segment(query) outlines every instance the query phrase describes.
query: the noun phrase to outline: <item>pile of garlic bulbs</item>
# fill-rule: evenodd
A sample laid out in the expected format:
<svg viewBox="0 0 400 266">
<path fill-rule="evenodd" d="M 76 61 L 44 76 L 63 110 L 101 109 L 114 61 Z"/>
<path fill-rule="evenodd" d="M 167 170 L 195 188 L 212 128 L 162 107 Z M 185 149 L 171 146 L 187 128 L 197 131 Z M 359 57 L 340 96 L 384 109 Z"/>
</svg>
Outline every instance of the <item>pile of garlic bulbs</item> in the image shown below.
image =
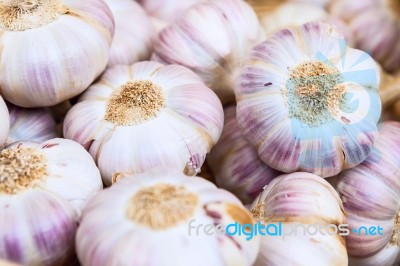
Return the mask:
<svg viewBox="0 0 400 266">
<path fill-rule="evenodd" d="M 0 265 L 67 266 L 275 266 L 281 265 L 396 266 L 400 264 L 400 121 L 400 98 L 400 2 L 396 0 L 344 1 L 340 0 L 0 0 Z"/>
</svg>

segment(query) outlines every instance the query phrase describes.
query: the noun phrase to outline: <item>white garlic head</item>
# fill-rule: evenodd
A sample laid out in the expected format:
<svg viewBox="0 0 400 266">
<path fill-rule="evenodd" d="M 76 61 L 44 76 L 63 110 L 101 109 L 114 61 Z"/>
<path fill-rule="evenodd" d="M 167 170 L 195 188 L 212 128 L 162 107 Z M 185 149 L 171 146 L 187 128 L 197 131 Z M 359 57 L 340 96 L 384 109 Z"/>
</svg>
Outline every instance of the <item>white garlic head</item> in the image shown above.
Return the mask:
<svg viewBox="0 0 400 266">
<path fill-rule="evenodd" d="M 154 59 L 163 63 L 174 64 L 179 64 L 187 67 L 197 73 L 210 88 L 214 90 L 221 100 L 223 104 L 234 101 L 233 85 L 238 69 L 242 66 L 245 55 L 252 47 L 256 43 L 263 39 L 264 34 L 257 17 L 253 10 L 246 2 L 239 0 L 216 0 L 211 2 L 201 3 L 196 5 L 190 9 L 180 18 L 172 24 L 161 31 L 155 44 Z"/>
<path fill-rule="evenodd" d="M 219 266 L 227 265 L 250 266 L 255 261 L 259 248 L 259 238 L 255 236 L 250 241 L 243 235 L 229 235 L 213 231 L 216 224 L 227 225 L 231 223 L 246 224 L 253 224 L 253 218 L 236 197 L 226 191 L 217 188 L 214 184 L 198 177 L 188 177 L 174 169 L 157 168 L 141 174 L 123 177 L 111 187 L 102 191 L 91 200 L 85 209 L 76 239 L 77 254 L 82 264 L 88 266 L 117 265 L 178 266 L 201 266 L 208 265 Z M 205 233 L 204 226 L 210 233 Z"/>
<path fill-rule="evenodd" d="M 77 225 L 82 209 L 88 199 L 102 189 L 102 184 L 100 174 L 92 158 L 82 146 L 70 140 L 58 139 L 52 139 L 40 144 L 35 142 L 17 142 L 7 146 L 0 151 L 0 216 L 2 220 L 0 234 L 0 259 L 8 260 L 25 265 L 60 265 L 70 260 L 74 252 L 74 241 Z"/>
<path fill-rule="evenodd" d="M 335 190 L 324 179 L 309 173 L 300 172 L 279 176 L 270 182 L 252 205 L 252 212 L 257 221 L 265 226 L 269 226 L 268 233 L 261 237 L 261 247 L 255 266 L 302 265 L 347 265 L 348 260 L 344 237 L 339 234 L 338 226 L 345 223 L 345 217 L 341 200 Z M 281 228 L 274 236 L 273 224 Z"/>
<path fill-rule="evenodd" d="M 344 20 L 348 24 L 352 31 L 356 42 L 356 47 L 371 53 L 373 57 L 381 63 L 385 70 L 392 72 L 400 69 L 400 41 L 399 37 L 400 31 L 400 2 L 397 0 L 375 0 L 355 1 L 337 0 L 331 2 L 330 13 Z"/>
<path fill-rule="evenodd" d="M 119 64 L 126 65 L 130 65 L 136 62 L 149 59 L 152 51 L 152 47 L 156 33 L 155 29 L 147 14 L 139 4 L 131 0 L 104 0 L 109 7 L 113 15 L 115 22 L 115 31 L 110 51 L 110 56 L 108 64 L 108 67 Z"/>
<path fill-rule="evenodd" d="M 2 44 L 0 65 L 3 69 L 0 78 L 0 92 L 6 100 L 23 107 L 32 107 L 51 106 L 73 97 L 84 91 L 104 69 L 107 63 L 114 29 L 114 21 L 110 10 L 103 1 L 93 0 L 78 1 L 74 0 L 9 0 L 0 2 L 0 40 Z"/>
<path fill-rule="evenodd" d="M 104 183 L 110 185 L 120 173 L 138 173 L 157 166 L 168 166 L 175 167 L 191 176 L 198 173 L 205 159 L 206 155 L 219 138 L 223 127 L 223 110 L 220 102 L 217 97 L 202 81 L 196 74 L 184 67 L 176 65 L 165 66 L 156 62 L 140 62 L 130 66 L 115 66 L 107 70 L 98 82 L 91 86 L 82 97 L 79 103 L 72 107 L 64 120 L 64 136 L 80 143 L 86 147 L 94 158 L 102 174 Z"/>
<path fill-rule="evenodd" d="M 382 122 L 374 150 L 366 160 L 355 168 L 344 171 L 340 176 L 338 187 L 338 191 L 343 201 L 347 219 L 350 229 L 356 231 L 356 233 L 349 235 L 346 242 L 350 258 L 350 265 L 361 265 L 365 266 L 384 265 L 395 265 L 400 262 L 400 123 L 396 122 Z"/>
<path fill-rule="evenodd" d="M 236 117 L 236 106 L 229 106 L 224 109 L 224 127 L 220 138 L 207 157 L 207 162 L 211 170 L 215 177 L 215 181 L 218 187 L 226 189 L 234 194 L 245 204 L 253 202 L 263 189 L 273 178 L 281 175 L 281 172 L 269 167 L 258 157 L 257 150 L 251 145 L 247 141 L 241 133 Z"/>
<path fill-rule="evenodd" d="M 375 62 L 367 53 L 347 47 L 343 37 L 334 26 L 319 22 L 312 22 L 301 26 L 285 29 L 276 33 L 266 40 L 253 48 L 246 63 L 237 79 L 235 90 L 237 102 L 237 118 L 243 134 L 257 149 L 261 159 L 271 167 L 286 173 L 297 171 L 306 171 L 325 177 L 336 175 L 342 170 L 353 167 L 365 160 L 371 151 L 378 130 L 377 125 L 381 112 L 381 105 L 378 93 L 379 75 Z"/>
<path fill-rule="evenodd" d="M 38 142 L 43 142 L 47 140 L 52 139 L 57 137 L 56 124 L 54 119 L 51 113 L 48 109 L 43 108 L 31 109 L 22 108 L 11 104 L 7 104 L 9 110 L 11 127 L 7 139 L 7 144 L 13 143 L 13 142 L 26 140 Z"/>
<path fill-rule="evenodd" d="M 10 121 L 9 112 L 7 107 L 4 101 L 0 95 L 0 147 L 1 147 L 5 144 L 9 131 L 10 125 Z"/>
</svg>

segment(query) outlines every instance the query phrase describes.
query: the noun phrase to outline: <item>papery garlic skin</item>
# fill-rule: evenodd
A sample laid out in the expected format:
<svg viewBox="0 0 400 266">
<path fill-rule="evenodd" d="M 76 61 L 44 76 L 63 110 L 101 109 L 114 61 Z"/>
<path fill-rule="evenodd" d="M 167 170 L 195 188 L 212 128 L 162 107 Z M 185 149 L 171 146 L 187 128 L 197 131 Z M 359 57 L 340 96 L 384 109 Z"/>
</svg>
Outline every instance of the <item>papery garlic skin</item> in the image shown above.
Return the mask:
<svg viewBox="0 0 400 266">
<path fill-rule="evenodd" d="M 356 41 L 356 47 L 371 53 L 374 58 L 381 63 L 385 70 L 392 72 L 400 69 L 400 40 L 398 37 L 400 33 L 400 3 L 396 0 L 377 0 L 355 1 L 338 0 L 331 3 L 330 8 L 330 13 L 342 19 L 347 22 L 353 33 Z"/>
<path fill-rule="evenodd" d="M 345 224 L 345 217 L 342 203 L 335 190 L 323 179 L 312 174 L 299 172 L 287 175 L 283 175 L 273 179 L 265 189 L 254 202 L 252 206 L 252 212 L 255 218 L 262 223 L 275 223 L 282 222 L 284 226 L 299 224 L 304 225 L 316 225 L 323 226 Z M 325 233 L 307 234 L 300 230 L 297 234 L 276 236 L 267 235 L 262 237 L 261 242 L 260 253 L 255 264 L 256 266 L 287 265 L 347 265 L 348 261 L 344 238 L 338 234 L 329 234 Z"/>
<path fill-rule="evenodd" d="M 198 174 L 206 155 L 219 138 L 223 128 L 223 110 L 220 102 L 215 94 L 208 88 L 204 84 L 199 77 L 187 68 L 176 65 L 165 66 L 156 62 L 140 62 L 130 66 L 115 66 L 106 71 L 99 82 L 91 86 L 76 105 L 69 111 L 64 122 L 64 136 L 80 143 L 86 147 L 92 155 L 100 169 L 105 185 L 111 185 L 118 173 L 138 173 L 157 166 L 167 166 L 174 167 L 190 175 Z"/>
<path fill-rule="evenodd" d="M 152 47 L 156 33 L 152 23 L 146 13 L 139 4 L 131 0 L 104 0 L 109 7 L 113 15 L 115 22 L 115 31 L 110 51 L 110 56 L 108 64 L 108 67 L 119 64 L 126 65 L 130 65 L 136 62 L 149 59 L 152 51 Z"/>
<path fill-rule="evenodd" d="M 242 135 L 236 119 L 236 106 L 229 106 L 224 109 L 224 127 L 220 138 L 218 142 L 207 156 L 207 161 L 213 174 L 215 175 L 216 184 L 221 188 L 227 189 L 234 194 L 245 204 L 253 202 L 263 189 L 273 178 L 281 175 L 281 172 L 275 170 L 269 167 L 258 157 L 257 150 L 247 142 L 247 141 Z"/>
<path fill-rule="evenodd" d="M 0 217 L 2 217 L 2 229 L 0 233 L 0 259 L 8 260 L 26 265 L 62 265 L 73 258 L 74 250 L 74 240 L 78 220 L 86 201 L 102 188 L 102 184 L 100 174 L 91 157 L 81 145 L 70 140 L 60 139 L 51 139 L 41 144 L 34 142 L 17 142 L 7 146 L 0 152 Z"/>
<path fill-rule="evenodd" d="M 9 131 L 10 125 L 10 121 L 9 112 L 7 107 L 4 101 L 0 95 L 0 147 L 1 147 L 5 144 Z"/>
<path fill-rule="evenodd" d="M 348 224 L 350 229 L 357 228 L 364 226 L 368 228 L 371 226 L 379 226 L 383 228 L 383 235 L 376 234 L 375 236 L 362 234 L 360 235 L 354 234 L 347 236 L 347 248 L 349 253 L 351 265 L 364 265 L 368 266 L 377 265 L 394 265 L 400 262 L 400 221 L 399 217 L 400 209 L 400 123 L 396 122 L 385 122 L 381 124 L 379 133 L 373 153 L 361 164 L 354 168 L 343 172 L 340 176 L 340 181 L 338 185 L 338 191 L 343 201 Z"/>
<path fill-rule="evenodd" d="M 179 19 L 162 31 L 161 31 L 155 44 L 153 59 L 162 63 L 175 64 L 179 64 L 188 67 L 200 76 L 203 80 L 219 97 L 223 104 L 234 101 L 233 84 L 238 70 L 242 65 L 245 56 L 252 46 L 263 39 L 264 34 L 256 15 L 250 6 L 242 0 L 216 0 L 205 3 L 201 3 L 191 8 Z"/>
<path fill-rule="evenodd" d="M 283 172 L 304 171 L 313 173 L 323 177 L 334 176 L 344 169 L 350 168 L 362 162 L 370 154 L 377 132 L 377 125 L 381 112 L 381 105 L 378 93 L 379 75 L 375 62 L 369 55 L 361 51 L 347 47 L 343 37 L 334 26 L 319 22 L 312 22 L 299 27 L 289 28 L 276 33 L 265 41 L 254 47 L 245 65 L 238 76 L 235 90 L 237 101 L 237 113 L 238 121 L 244 135 L 252 145 L 256 147 L 262 160 L 272 167 Z"/>
<path fill-rule="evenodd" d="M 197 225 L 229 224 L 237 222 L 241 224 L 253 224 L 250 214 L 243 206 L 238 199 L 228 192 L 217 188 L 211 183 L 199 177 L 188 178 L 179 171 L 160 168 L 140 174 L 124 177 L 117 182 L 112 187 L 101 192 L 93 198 L 85 208 L 77 235 L 76 242 L 78 256 L 82 264 L 87 266 L 118 265 L 176 266 L 225 265 L 252 265 L 258 253 L 260 239 L 256 236 L 249 241 L 242 235 L 229 236 L 225 234 L 206 234 L 201 229 L 196 229 Z"/>
<path fill-rule="evenodd" d="M 53 118 L 51 113 L 46 109 L 29 109 L 21 108 L 12 104 L 8 104 L 9 111 L 10 115 L 10 121 L 11 125 L 10 130 L 6 143 L 9 144 L 17 141 L 28 140 L 38 142 L 43 142 L 47 140 L 52 139 L 57 137 L 56 128 L 56 124 Z"/>
<path fill-rule="evenodd" d="M 103 1 L 95 0 L 78 1 L 74 0 L 14 0 L 0 4 L 0 30 L 2 46 L 0 64 L 3 70 L 0 79 L 0 93 L 6 100 L 23 107 L 38 107 L 51 106 L 73 97 L 84 91 L 104 69 L 108 61 L 110 47 L 114 30 L 114 21 L 110 10 Z M 10 12 L 16 14 L 12 24 L 8 25 L 11 17 Z"/>
</svg>

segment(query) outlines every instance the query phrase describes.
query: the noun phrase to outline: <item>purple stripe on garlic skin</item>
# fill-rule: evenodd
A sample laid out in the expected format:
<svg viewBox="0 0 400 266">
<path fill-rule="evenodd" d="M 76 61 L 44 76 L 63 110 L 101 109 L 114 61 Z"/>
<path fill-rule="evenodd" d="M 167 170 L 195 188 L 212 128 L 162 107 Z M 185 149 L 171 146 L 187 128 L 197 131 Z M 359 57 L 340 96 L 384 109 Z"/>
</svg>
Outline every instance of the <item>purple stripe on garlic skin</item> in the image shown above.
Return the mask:
<svg viewBox="0 0 400 266">
<path fill-rule="evenodd" d="M 239 68 L 243 63 L 243 59 L 252 46 L 264 37 L 264 33 L 254 12 L 245 1 L 235 0 L 216 0 L 197 4 L 184 13 L 184 15 L 160 32 L 158 39 L 155 44 L 155 49 L 153 59 L 164 63 L 173 64 L 179 64 L 188 67 L 199 75 L 207 85 L 214 90 L 224 104 L 234 100 L 233 88 L 234 78 Z"/>
<path fill-rule="evenodd" d="M 27 140 L 39 142 L 43 142 L 47 140 L 52 139 L 57 137 L 56 128 L 56 124 L 49 110 L 45 109 L 26 109 L 7 103 L 8 108 L 10 113 L 10 122 L 11 126 L 9 134 L 7 140 L 7 144 L 9 144 L 16 141 Z"/>
<path fill-rule="evenodd" d="M 273 178 L 281 174 L 281 173 L 269 167 L 259 159 L 256 149 L 248 143 L 241 133 L 236 118 L 236 106 L 229 106 L 224 109 L 225 116 L 223 132 L 220 139 L 207 157 L 207 161 L 211 170 L 215 176 L 216 184 L 220 187 L 228 190 L 235 194 L 245 204 L 250 203 L 255 199 L 262 190 L 264 186 L 268 184 Z"/>
<path fill-rule="evenodd" d="M 98 82 L 91 86 L 81 98 L 79 103 L 69 111 L 64 122 L 64 133 L 65 137 L 75 140 L 87 148 L 95 160 L 102 174 L 103 180 L 106 185 L 111 185 L 115 176 L 119 173 L 139 173 L 158 166 L 170 166 L 180 169 L 189 175 L 195 175 L 199 170 L 205 159 L 206 155 L 219 138 L 223 127 L 223 110 L 220 102 L 214 93 L 206 87 L 200 78 L 190 70 L 181 66 L 173 65 L 165 66 L 156 62 L 140 62 L 130 66 L 115 66 L 107 70 Z M 135 101 L 125 95 L 118 101 L 123 101 L 122 109 L 118 109 L 121 104 L 114 104 L 113 99 L 122 93 L 139 92 L 145 87 L 155 93 L 151 95 L 140 96 L 143 102 Z M 146 117 L 145 112 L 154 111 L 150 116 Z M 135 110 L 139 113 L 130 114 Z"/>
<path fill-rule="evenodd" d="M 255 237 L 251 241 L 247 241 L 244 236 L 206 235 L 200 230 L 198 236 L 195 229 L 189 234 L 188 229 L 190 221 L 194 219 L 193 226 L 219 223 L 226 224 L 236 222 L 253 222 L 249 213 L 235 196 L 226 191 L 216 188 L 214 184 L 197 177 L 188 178 L 179 171 L 173 169 L 157 168 L 144 173 L 131 176 L 126 176 L 117 181 L 111 188 L 104 190 L 92 199 L 86 206 L 76 239 L 76 246 L 79 259 L 83 265 L 92 266 L 113 265 L 184 266 L 191 265 L 195 266 L 206 265 L 252 265 L 258 253 L 259 238 Z M 144 208 L 151 201 L 152 208 Z M 168 213 L 171 208 L 176 211 Z M 143 208 L 135 209 L 137 205 Z M 146 191 L 145 197 L 141 196 Z"/>
<path fill-rule="evenodd" d="M 110 50 L 110 56 L 108 64 L 108 67 L 119 64 L 124 65 L 129 65 L 136 62 L 149 59 L 152 51 L 152 46 L 155 39 L 156 33 L 155 29 L 146 13 L 140 5 L 134 1 L 130 0 L 105 0 L 110 9 L 113 14 L 115 22 L 115 32 Z"/>
<path fill-rule="evenodd" d="M 10 125 L 10 118 L 8 109 L 4 101 L 0 95 L 0 148 L 4 145 L 8 136 Z"/>
<path fill-rule="evenodd" d="M 104 69 L 108 61 L 110 47 L 114 30 L 114 21 L 110 10 L 103 1 L 91 0 L 86 1 L 62 0 L 38 1 L 33 2 L 38 6 L 23 12 L 28 12 L 30 16 L 22 16 L 14 21 L 20 22 L 24 18 L 31 18 L 33 23 L 22 22 L 8 27 L 4 26 L 0 29 L 2 46 L 0 65 L 5 66 L 0 79 L 2 96 L 10 102 L 23 107 L 35 107 L 52 106 L 79 94 L 90 85 L 93 81 Z M 52 14 L 57 14 L 54 19 L 42 25 L 35 25 Z M 43 10 L 43 6 L 48 6 L 50 2 L 56 3 L 57 9 Z M 23 5 L 26 0 L 13 2 Z M 37 16 L 41 19 L 34 20 Z M 5 19 L 0 17 L 1 22 Z"/>
<path fill-rule="evenodd" d="M 330 184 L 323 179 L 310 173 L 299 172 L 287 175 L 282 175 L 273 179 L 254 202 L 251 208 L 252 213 L 256 220 L 262 223 L 275 223 L 282 222 L 283 226 L 295 226 L 295 224 L 302 224 L 306 226 L 313 224 L 323 226 L 345 224 L 345 217 L 342 203 L 337 193 Z M 300 231 L 297 235 L 273 236 L 262 236 L 260 251 L 255 266 L 272 265 L 341 265 L 346 266 L 348 261 L 344 238 L 336 234 L 330 235 L 317 233 L 313 235 L 303 235 Z"/>
<path fill-rule="evenodd" d="M 353 234 L 347 237 L 347 248 L 349 252 L 351 265 L 393 265 L 399 262 L 400 249 L 399 246 L 399 231 L 400 191 L 400 163 L 399 159 L 400 149 L 400 123 L 396 122 L 383 122 L 380 127 L 379 136 L 376 141 L 375 148 L 371 155 L 365 161 L 355 168 L 348 170 L 341 173 L 338 185 L 338 190 L 343 201 L 348 223 L 351 228 L 357 228 L 362 225 L 365 226 L 375 226 L 380 225 L 383 229 L 383 235 L 367 236 L 363 234 L 360 236 Z"/>
</svg>

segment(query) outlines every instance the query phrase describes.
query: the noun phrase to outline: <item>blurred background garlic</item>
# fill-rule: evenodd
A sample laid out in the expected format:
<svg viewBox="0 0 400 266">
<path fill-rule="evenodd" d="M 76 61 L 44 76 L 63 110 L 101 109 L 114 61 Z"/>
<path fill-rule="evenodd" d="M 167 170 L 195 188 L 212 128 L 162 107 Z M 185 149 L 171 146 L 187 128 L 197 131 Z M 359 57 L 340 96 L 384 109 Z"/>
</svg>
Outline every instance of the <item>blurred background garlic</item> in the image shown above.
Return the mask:
<svg viewBox="0 0 400 266">
<path fill-rule="evenodd" d="M 218 140 L 222 131 L 223 123 L 223 110 L 220 102 L 217 97 L 202 81 L 196 74 L 184 67 L 176 65 L 165 66 L 156 62 L 140 62 L 130 66 L 115 66 L 106 71 L 98 82 L 91 86 L 76 105 L 69 111 L 64 122 L 64 136 L 80 143 L 86 147 L 92 155 L 100 169 L 105 184 L 110 185 L 120 173 L 138 173 L 157 166 L 173 166 L 189 175 L 194 175 L 198 173 L 205 159 L 206 154 Z"/>
<path fill-rule="evenodd" d="M 7 104 L 9 110 L 10 116 L 10 121 L 11 125 L 7 140 L 7 144 L 18 141 L 27 140 L 38 142 L 43 142 L 47 140 L 52 139 L 57 137 L 56 128 L 56 124 L 54 120 L 50 111 L 44 108 L 33 109 L 29 109 L 21 108 L 11 104 Z"/>
<path fill-rule="evenodd" d="M 152 51 L 152 47 L 156 33 L 155 29 L 147 14 L 139 4 L 131 0 L 104 0 L 109 7 L 113 15 L 115 22 L 115 31 L 110 51 L 110 56 L 108 66 L 111 66 L 119 64 L 126 65 L 130 65 L 136 62 L 149 59 Z"/>
<path fill-rule="evenodd" d="M 356 41 L 356 47 L 372 54 L 373 57 L 378 60 L 387 71 L 395 71 L 400 69 L 400 2 L 397 0 L 373 0 L 357 1 L 338 0 L 331 1 L 330 10 L 331 14 L 340 18 L 347 22 L 353 33 Z"/>
<path fill-rule="evenodd" d="M 237 198 L 225 191 L 217 188 L 211 183 L 199 177 L 188 178 L 178 170 L 158 168 L 144 173 L 122 178 L 110 188 L 102 191 L 90 201 L 84 211 L 76 239 L 77 252 L 81 263 L 86 266 L 119 265 L 176 266 L 202 266 L 206 265 L 221 266 L 235 265 L 240 266 L 250 266 L 255 261 L 259 248 L 259 238 L 255 235 L 251 240 L 247 240 L 245 235 L 236 235 L 230 236 L 219 231 L 215 232 L 217 224 L 226 225 L 236 222 L 240 224 L 253 224 L 253 219 Z M 208 229 L 211 234 L 204 231 L 206 225 Z"/>
<path fill-rule="evenodd" d="M 210 168 L 215 177 L 216 184 L 220 187 L 228 190 L 234 194 L 245 204 L 252 203 L 262 190 L 264 186 L 268 184 L 273 178 L 280 175 L 281 173 L 269 167 L 258 157 L 257 150 L 251 145 L 247 141 L 242 135 L 236 119 L 236 106 L 229 106 L 224 109 L 225 118 L 224 121 L 224 126 L 221 137 L 218 142 L 213 148 L 207 157 L 207 161 Z"/>
<path fill-rule="evenodd" d="M 38 107 L 54 105 L 79 94 L 87 88 L 104 69 L 108 61 L 109 51 L 114 30 L 114 21 L 110 10 L 103 1 L 95 0 L 76 1 L 72 0 L 8 0 L 0 2 L 0 40 L 2 44 L 0 66 L 2 70 L 0 77 L 0 93 L 6 100 L 23 107 Z"/>
<path fill-rule="evenodd" d="M 299 172 L 287 175 L 283 175 L 273 179 L 252 205 L 252 212 L 256 221 L 264 225 L 282 223 L 281 235 L 266 235 L 261 237 L 261 247 L 255 266 L 306 265 L 340 265 L 347 266 L 348 261 L 344 237 L 339 234 L 338 226 L 345 223 L 345 217 L 341 200 L 335 190 L 323 179 L 312 174 Z"/>
<path fill-rule="evenodd" d="M 238 121 L 244 135 L 252 145 L 256 147 L 260 158 L 271 167 L 286 173 L 301 171 L 311 172 L 323 177 L 329 177 L 338 174 L 341 170 L 353 167 L 365 160 L 371 151 L 377 132 L 377 123 L 380 117 L 381 105 L 378 93 L 379 75 L 375 62 L 367 53 L 347 47 L 343 37 L 334 26 L 319 22 L 312 22 L 299 27 L 289 28 L 276 33 L 265 41 L 253 48 L 246 63 L 238 77 L 235 89 L 238 104 L 237 111 Z"/>
<path fill-rule="evenodd" d="M 264 35 L 263 31 L 255 14 L 251 7 L 243 1 L 239 0 L 216 0 L 205 3 L 201 3 L 191 8 L 180 18 L 171 25 L 161 31 L 155 44 L 154 59 L 163 63 L 174 64 L 179 64 L 187 67 L 197 73 L 210 88 L 214 90 L 221 100 L 223 104 L 234 102 L 234 96 L 233 87 L 235 77 L 244 60 L 245 56 L 252 46 L 263 39 Z"/>
<path fill-rule="evenodd" d="M 7 107 L 4 101 L 0 95 L 0 148 L 4 145 L 8 136 L 10 125 L 10 121 L 9 112 Z"/>
<path fill-rule="evenodd" d="M 360 165 L 352 169 L 345 171 L 341 174 L 338 189 L 343 202 L 348 224 L 350 229 L 356 232 L 347 237 L 347 247 L 350 258 L 350 265 L 354 265 L 373 266 L 377 265 L 390 266 L 400 263 L 400 123 L 396 122 L 385 122 L 381 124 L 379 133 L 373 153 Z M 367 228 L 375 227 L 375 232 L 368 231 L 367 235 L 363 229 L 359 230 L 363 226 Z M 378 225 L 383 229 L 379 232 L 377 228 Z"/>
<path fill-rule="evenodd" d="M 207 0 L 184 0 L 186 1 L 178 0 L 162 0 L 164 1 L 156 0 L 137 0 L 143 7 L 146 12 L 147 12 L 158 31 L 160 31 L 165 27 L 179 18 L 185 11 L 198 3 L 209 1 Z"/>
<path fill-rule="evenodd" d="M 102 188 L 102 184 L 100 174 L 91 157 L 81 145 L 70 140 L 58 139 L 52 139 L 41 144 L 34 142 L 17 142 L 9 145 L 0 151 L 0 214 L 1 220 L 0 241 L 0 259 L 7 260 L 27 265 L 63 265 L 70 260 L 74 252 L 74 241 L 77 224 L 81 211 L 87 200 Z"/>
</svg>

